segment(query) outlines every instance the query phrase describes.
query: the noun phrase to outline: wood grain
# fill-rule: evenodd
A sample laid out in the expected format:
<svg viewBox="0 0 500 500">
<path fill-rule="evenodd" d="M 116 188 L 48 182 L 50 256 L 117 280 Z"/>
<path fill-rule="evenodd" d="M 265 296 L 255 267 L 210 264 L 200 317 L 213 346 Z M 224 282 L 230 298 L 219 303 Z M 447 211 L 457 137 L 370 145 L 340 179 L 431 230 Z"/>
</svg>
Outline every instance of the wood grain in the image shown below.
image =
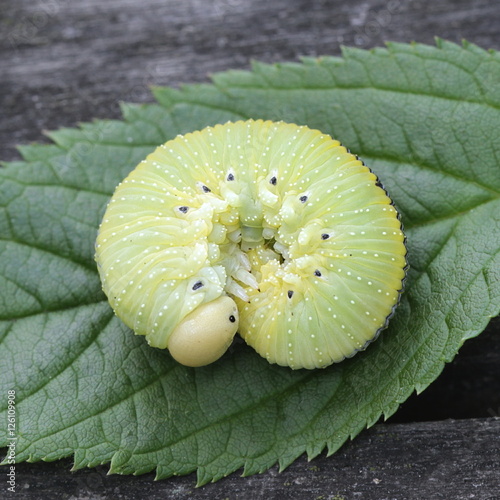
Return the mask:
<svg viewBox="0 0 500 500">
<path fill-rule="evenodd" d="M 409 424 L 379 425 L 363 433 L 332 457 L 321 456 L 309 463 L 303 456 L 280 474 L 275 466 L 264 474 L 243 478 L 237 472 L 215 483 L 195 488 L 196 479 L 195 474 L 156 482 L 152 473 L 142 476 L 107 476 L 107 466 L 70 473 L 71 463 L 67 460 L 49 464 L 20 465 L 17 477 L 19 484 L 18 492 L 12 497 L 18 500 L 131 499 L 146 498 L 150 500 L 328 500 L 390 500 L 433 500 L 437 499 L 454 500 L 499 500 L 500 445 L 498 437 L 500 433 L 500 419 L 478 420 L 466 420 Z"/>
<path fill-rule="evenodd" d="M 338 55 L 342 44 L 367 48 L 384 45 L 384 40 L 433 43 L 435 35 L 460 43 L 463 37 L 486 48 L 500 48 L 500 10 L 494 0 L 425 1 L 417 0 L 356 0 L 348 2 L 337 0 L 212 0 L 144 0 L 140 2 L 129 0 L 89 0 L 74 2 L 67 0 L 3 0 L 0 15 L 0 110 L 0 158 L 5 161 L 16 157 L 15 144 L 41 140 L 41 130 L 69 126 L 95 118 L 119 117 L 119 101 L 143 102 L 152 100 L 148 85 L 178 85 L 184 82 L 206 81 L 208 74 L 227 69 L 248 68 L 251 59 L 269 62 L 296 60 L 301 56 Z"/>
</svg>

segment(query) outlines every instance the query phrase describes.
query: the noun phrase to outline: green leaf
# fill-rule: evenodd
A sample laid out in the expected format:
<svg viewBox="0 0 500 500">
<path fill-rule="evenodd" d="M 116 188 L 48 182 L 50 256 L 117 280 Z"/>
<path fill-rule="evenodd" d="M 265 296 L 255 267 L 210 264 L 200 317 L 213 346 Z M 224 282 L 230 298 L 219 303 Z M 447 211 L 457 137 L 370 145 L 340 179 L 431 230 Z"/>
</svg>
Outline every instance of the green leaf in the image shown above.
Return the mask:
<svg viewBox="0 0 500 500">
<path fill-rule="evenodd" d="M 500 55 L 466 43 L 461 47 L 438 40 L 437 47 L 396 44 L 370 51 L 346 49 L 342 58 L 305 59 L 301 64 L 254 65 L 252 72 L 232 71 L 216 75 L 213 84 L 154 89 L 159 105 L 123 105 L 124 121 L 100 121 L 51 133 L 54 144 L 20 147 L 24 160 L 7 164 L 0 172 L 0 346 L 1 394 L 16 390 L 16 452 L 18 461 L 53 460 L 74 454 L 75 468 L 110 462 L 111 472 L 137 474 L 156 469 L 158 479 L 197 470 L 199 485 L 244 468 L 244 475 L 261 472 L 278 462 L 283 469 L 305 451 L 312 458 L 327 447 L 330 454 L 380 417 L 392 415 L 414 390 L 422 391 L 439 375 L 445 363 L 451 361 L 464 341 L 479 334 L 500 308 L 500 145 Z M 174 363 L 168 353 L 150 348 L 115 318 L 101 290 L 93 258 L 93 247 L 99 222 L 113 189 L 155 146 L 179 134 L 215 123 L 249 117 L 291 121 L 317 128 L 336 137 L 357 154 L 379 175 L 401 212 L 408 239 L 410 270 L 403 299 L 387 331 L 363 353 L 324 370 L 298 372 L 269 364 L 240 340 L 219 362 L 194 370 Z M 9 445 L 11 437 L 3 425 L 0 445 Z M 7 396 L 0 401 L 1 419 L 6 422 Z"/>
</svg>

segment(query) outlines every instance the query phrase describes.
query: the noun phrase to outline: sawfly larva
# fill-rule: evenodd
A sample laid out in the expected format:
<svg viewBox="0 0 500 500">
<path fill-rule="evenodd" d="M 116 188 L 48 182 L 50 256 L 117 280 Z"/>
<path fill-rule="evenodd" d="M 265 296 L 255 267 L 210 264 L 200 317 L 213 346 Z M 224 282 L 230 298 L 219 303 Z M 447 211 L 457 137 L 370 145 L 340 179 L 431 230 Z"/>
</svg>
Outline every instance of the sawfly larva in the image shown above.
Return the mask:
<svg viewBox="0 0 500 500">
<path fill-rule="evenodd" d="M 325 367 L 361 351 L 384 329 L 400 298 L 406 269 L 405 237 L 395 207 L 373 172 L 330 135 L 295 124 L 257 120 L 249 120 L 210 127 L 169 140 L 148 156 L 117 188 L 107 208 L 96 242 L 96 258 L 103 288 L 115 313 L 137 334 L 144 335 L 151 347 L 170 348 L 175 359 L 188 366 L 202 366 L 218 359 L 228 348 L 236 331 L 267 361 L 296 369 Z"/>
</svg>

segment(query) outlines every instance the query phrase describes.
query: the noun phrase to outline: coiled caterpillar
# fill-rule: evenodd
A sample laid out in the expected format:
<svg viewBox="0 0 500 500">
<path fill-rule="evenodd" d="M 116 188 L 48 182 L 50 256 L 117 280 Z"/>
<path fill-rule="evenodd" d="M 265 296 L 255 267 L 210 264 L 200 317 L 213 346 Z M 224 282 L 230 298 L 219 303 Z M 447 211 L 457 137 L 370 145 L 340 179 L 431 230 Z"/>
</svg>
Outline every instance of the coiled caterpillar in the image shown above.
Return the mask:
<svg viewBox="0 0 500 500">
<path fill-rule="evenodd" d="M 289 123 L 253 120 L 218 125 L 180 136 L 158 147 L 118 186 L 108 206 L 96 242 L 96 259 L 104 290 L 116 314 L 137 334 L 145 335 L 150 346 L 169 349 L 177 360 L 192 367 L 213 362 L 225 352 L 236 331 L 268 361 L 295 369 L 325 367 L 363 350 L 385 326 L 398 302 L 406 270 L 405 239 L 396 209 L 373 173 L 337 141 L 319 131 Z"/>
</svg>

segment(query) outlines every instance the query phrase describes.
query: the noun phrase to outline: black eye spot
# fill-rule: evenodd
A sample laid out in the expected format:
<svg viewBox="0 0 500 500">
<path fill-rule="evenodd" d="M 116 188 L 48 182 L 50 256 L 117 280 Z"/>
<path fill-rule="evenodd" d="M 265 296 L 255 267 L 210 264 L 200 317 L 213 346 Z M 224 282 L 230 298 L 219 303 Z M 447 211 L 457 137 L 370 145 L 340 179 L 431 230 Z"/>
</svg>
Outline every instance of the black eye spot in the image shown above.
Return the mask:
<svg viewBox="0 0 500 500">
<path fill-rule="evenodd" d="M 273 185 L 276 185 L 277 183 L 277 179 L 274 175 L 270 180 L 269 182 Z"/>
<path fill-rule="evenodd" d="M 326 233 L 324 233 L 321 235 L 321 239 L 324 240 L 326 240 L 330 238 L 330 235 Z"/>
<path fill-rule="evenodd" d="M 314 275 L 318 277 L 322 276 L 321 272 L 319 270 L 315 270 L 314 273 Z"/>
<path fill-rule="evenodd" d="M 189 209 L 190 208 L 186 206 L 182 206 L 178 208 L 179 211 L 185 214 L 186 213 L 187 213 Z"/>
<path fill-rule="evenodd" d="M 299 198 L 302 203 L 305 203 L 308 199 L 308 197 L 304 195 Z"/>
<path fill-rule="evenodd" d="M 193 291 L 197 290 L 202 287 L 204 286 L 203 282 L 199 281 L 195 283 L 192 288 Z"/>
<path fill-rule="evenodd" d="M 235 316 L 231 315 L 229 317 L 229 321 L 232 323 L 234 323 L 236 320 Z"/>
<path fill-rule="evenodd" d="M 292 298 L 292 297 L 294 293 L 292 290 L 290 290 L 287 292 L 288 298 Z"/>
<path fill-rule="evenodd" d="M 203 184 L 202 189 L 205 193 L 211 192 L 211 189 L 209 188 L 205 185 L 204 186 Z"/>
<path fill-rule="evenodd" d="M 227 181 L 234 181 L 234 175 L 231 173 L 229 173 L 227 177 Z"/>
</svg>

